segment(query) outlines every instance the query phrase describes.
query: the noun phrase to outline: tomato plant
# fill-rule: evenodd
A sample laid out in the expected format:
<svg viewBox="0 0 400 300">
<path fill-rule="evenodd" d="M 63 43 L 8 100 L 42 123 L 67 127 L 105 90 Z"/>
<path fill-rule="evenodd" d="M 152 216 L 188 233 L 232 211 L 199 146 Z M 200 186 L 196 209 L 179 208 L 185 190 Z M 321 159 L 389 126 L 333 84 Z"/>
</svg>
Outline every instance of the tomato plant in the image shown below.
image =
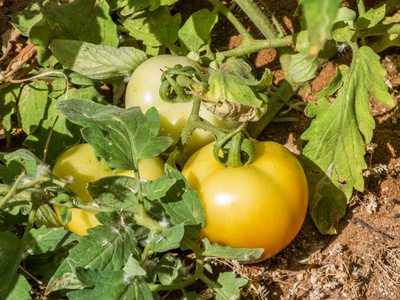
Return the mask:
<svg viewBox="0 0 400 300">
<path fill-rule="evenodd" d="M 100 178 L 116 174 L 121 175 L 134 177 L 134 171 L 121 171 L 117 173 L 114 171 L 103 168 L 96 156 L 92 147 L 88 144 L 80 144 L 70 148 L 60 155 L 56 162 L 52 171 L 58 178 L 65 180 L 69 182 L 68 187 L 82 199 L 87 202 L 94 202 L 87 189 L 87 184 Z M 77 208 L 70 208 L 72 214 L 70 222 L 63 227 L 70 231 L 82 235 L 87 235 L 86 229 L 101 225 L 95 216 L 95 212 L 85 210 Z M 164 161 L 160 158 L 156 157 L 154 158 L 141 160 L 138 162 L 139 172 L 142 178 L 146 180 L 154 180 L 159 177 L 163 176 Z M 63 206 L 53 205 L 54 208 L 61 221 L 60 211 Z"/>
<path fill-rule="evenodd" d="M 126 88 L 125 107 L 139 106 L 145 112 L 152 107 L 157 108 L 161 122 L 160 135 L 171 137 L 173 140 L 172 147 L 176 144 L 180 138 L 192 109 L 193 103 L 193 99 L 182 102 L 170 103 L 163 101 L 159 94 L 161 82 L 162 71 L 173 67 L 178 64 L 184 66 L 191 66 L 197 69 L 200 67 L 198 63 L 184 56 L 166 55 L 160 55 L 151 58 L 142 63 L 133 73 Z M 192 133 L 190 141 L 186 150 L 188 153 L 192 153 L 213 140 L 212 134 L 206 130 L 197 129 Z M 220 128 L 232 128 L 237 126 L 238 122 L 219 120 L 214 114 L 201 106 L 199 116 Z"/>
<path fill-rule="evenodd" d="M 201 233 L 212 242 L 235 248 L 261 248 L 265 250 L 259 261 L 264 260 L 274 255 L 284 248 L 292 241 L 299 231 L 303 223 L 307 211 L 308 201 L 308 190 L 306 178 L 303 169 L 293 154 L 281 145 L 273 142 L 254 142 L 255 150 L 255 159 L 249 166 L 234 168 L 227 168 L 218 163 L 213 156 L 213 148 L 215 143 L 211 143 L 197 151 L 187 162 L 182 171 L 192 188 L 197 191 L 203 204 L 206 220 L 206 226 Z"/>
</svg>

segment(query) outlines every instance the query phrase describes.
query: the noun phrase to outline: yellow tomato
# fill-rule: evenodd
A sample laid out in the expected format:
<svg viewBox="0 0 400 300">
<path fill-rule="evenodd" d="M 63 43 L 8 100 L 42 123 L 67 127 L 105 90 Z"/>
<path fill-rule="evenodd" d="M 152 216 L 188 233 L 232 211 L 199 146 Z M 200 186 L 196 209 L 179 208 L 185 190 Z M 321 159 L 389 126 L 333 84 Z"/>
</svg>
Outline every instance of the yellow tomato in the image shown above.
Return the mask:
<svg viewBox="0 0 400 300">
<path fill-rule="evenodd" d="M 204 207 L 206 226 L 202 231 L 202 235 L 214 243 L 235 248 L 263 248 L 264 252 L 259 261 L 269 258 L 285 248 L 297 235 L 304 221 L 308 205 L 308 189 L 305 174 L 299 162 L 291 152 L 281 145 L 274 142 L 254 142 L 255 150 L 255 160 L 247 167 L 227 168 L 220 165 L 212 156 L 214 142 L 202 148 L 189 158 L 182 172 L 193 189 L 197 191 Z"/>
<path fill-rule="evenodd" d="M 92 147 L 88 144 L 79 144 L 67 150 L 57 159 L 53 169 L 53 174 L 61 179 L 71 181 L 68 187 L 82 199 L 87 202 L 94 202 L 87 189 L 87 184 L 98 179 L 115 174 L 116 173 L 103 168 L 95 155 Z M 81 235 L 87 235 L 86 229 L 101 225 L 95 217 L 95 212 L 88 211 L 76 208 L 71 208 L 72 217 L 70 222 L 64 226 L 68 230 Z M 141 177 L 146 180 L 154 180 L 159 177 L 163 176 L 164 161 L 160 158 L 155 156 L 155 158 L 139 160 L 138 165 Z M 124 171 L 117 174 L 134 177 L 134 171 Z M 59 218 L 61 206 L 54 205 L 54 208 Z"/>
<path fill-rule="evenodd" d="M 161 123 L 160 136 L 170 136 L 173 140 L 172 147 L 177 143 L 185 126 L 192 109 L 193 101 L 177 103 L 168 103 L 162 100 L 159 94 L 159 90 L 161 83 L 162 70 L 166 70 L 166 67 L 173 67 L 177 64 L 184 66 L 191 66 L 195 68 L 199 67 L 195 61 L 183 56 L 164 55 L 160 55 L 151 58 L 142 63 L 133 73 L 127 86 L 125 100 L 125 107 L 128 108 L 139 105 L 144 113 L 151 107 L 157 108 Z M 197 128 L 193 133 L 187 146 L 186 152 L 192 153 L 213 140 L 211 133 Z M 222 128 L 233 128 L 238 126 L 238 122 L 228 121 L 221 121 L 212 113 L 202 106 L 199 115 L 216 126 Z"/>
</svg>

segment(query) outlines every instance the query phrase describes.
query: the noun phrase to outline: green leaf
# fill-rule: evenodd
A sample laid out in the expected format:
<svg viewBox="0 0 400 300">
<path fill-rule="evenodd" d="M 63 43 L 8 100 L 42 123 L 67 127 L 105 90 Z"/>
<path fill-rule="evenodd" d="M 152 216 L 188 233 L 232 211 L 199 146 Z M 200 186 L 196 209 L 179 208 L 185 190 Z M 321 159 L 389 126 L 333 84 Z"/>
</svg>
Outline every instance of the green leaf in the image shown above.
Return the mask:
<svg viewBox="0 0 400 300">
<path fill-rule="evenodd" d="M 198 299 L 199 294 L 198 294 L 195 292 L 189 292 L 185 293 L 180 300 L 194 300 Z"/>
<path fill-rule="evenodd" d="M 165 230 L 162 233 L 154 235 L 152 239 L 149 244 L 150 249 L 156 252 L 165 252 L 174 249 L 179 248 L 180 242 L 184 236 L 185 231 L 183 222 L 182 224 L 176 225 Z"/>
<path fill-rule="evenodd" d="M 55 160 L 67 145 L 72 145 L 78 143 L 81 138 L 79 127 L 67 121 L 64 116 L 59 116 L 55 106 L 57 102 L 55 99 L 49 98 L 44 102 L 46 106 L 39 107 L 43 110 L 30 111 L 32 117 L 37 116 L 34 118 L 41 118 L 37 124 L 39 125 L 35 131 L 30 133 L 23 143 L 24 146 L 33 150 L 34 154 L 41 158 L 43 158 L 47 140 L 50 134 L 50 131 L 52 131 L 49 147 L 50 151 L 47 152 L 46 162 L 50 163 L 54 163 Z M 34 128 L 34 124 L 29 127 Z"/>
<path fill-rule="evenodd" d="M 120 13 L 122 16 L 126 16 L 131 15 L 131 14 L 144 9 L 147 8 L 151 11 L 155 10 L 161 6 L 170 5 L 171 5 L 178 1 L 179 0 L 126 0 L 122 2 L 124 6 Z M 121 2 L 121 0 L 113 0 L 110 2 L 112 2 L 116 1 Z M 111 6 L 115 6 L 114 4 Z"/>
<path fill-rule="evenodd" d="M 151 182 L 149 189 L 146 191 L 144 195 L 147 199 L 151 200 L 155 200 L 160 198 L 166 195 L 167 191 L 176 183 L 176 179 L 174 178 L 160 177 L 155 180 Z"/>
<path fill-rule="evenodd" d="M 26 177 L 29 178 L 33 178 L 37 176 L 39 170 L 39 166 L 43 167 L 41 160 L 28 150 L 24 149 L 20 149 L 10 153 L 4 153 L 0 152 L 0 160 L 4 165 L 0 164 L 0 177 L 4 183 L 9 185 L 13 184 L 15 180 L 24 170 L 27 172 Z"/>
<path fill-rule="evenodd" d="M 0 231 L 12 231 L 16 229 L 14 228 L 16 227 L 12 226 L 18 224 L 25 225 L 27 221 L 27 215 L 21 214 L 12 215 L 4 210 L 0 213 Z M 5 187 L 8 189 L 2 189 L 6 186 L 4 184 L 0 184 L 0 196 L 2 197 L 9 191 L 8 187 Z"/>
<path fill-rule="evenodd" d="M 294 81 L 299 82 L 304 82 L 309 80 L 315 77 L 318 66 L 318 56 L 310 57 L 310 49 L 306 48 L 305 50 L 296 54 L 291 56 L 292 58 L 291 62 L 288 69 L 290 74 Z"/>
<path fill-rule="evenodd" d="M 337 12 L 340 6 L 341 2 L 340 0 L 326 0 L 322 1 L 318 0 L 300 0 L 300 4 L 302 5 L 304 15 L 309 33 L 310 48 L 310 52 L 312 56 L 316 56 L 326 41 L 330 34 L 331 27 L 335 19 Z"/>
<path fill-rule="evenodd" d="M 136 166 L 135 160 L 154 157 L 158 155 L 167 149 L 171 143 L 170 137 L 158 137 L 157 135 L 160 128 L 160 121 L 157 110 L 154 108 L 149 109 L 144 115 L 138 106 L 127 109 L 123 109 L 115 106 L 106 106 L 82 99 L 71 99 L 58 102 L 57 106 L 60 112 L 64 114 L 68 120 L 83 127 L 82 134 L 85 139 L 95 150 L 96 155 L 105 159 L 110 167 L 122 170 L 135 170 Z"/>
<path fill-rule="evenodd" d="M 41 228 L 37 229 L 34 228 L 29 231 L 29 237 L 27 241 L 27 246 L 26 250 L 28 254 L 32 255 L 36 255 L 45 253 L 50 251 L 54 251 L 70 243 L 78 238 L 78 235 L 75 234 L 62 228 L 49 228 L 42 226 Z"/>
<path fill-rule="evenodd" d="M 50 205 L 46 204 L 42 204 L 39 208 L 36 214 L 35 219 L 35 224 L 38 228 L 44 225 L 45 226 L 49 228 L 57 227 L 61 227 L 62 225 L 57 215 Z"/>
<path fill-rule="evenodd" d="M 170 254 L 166 254 L 161 258 L 159 263 L 157 267 L 157 274 L 161 284 L 166 285 L 170 285 L 178 283 L 183 281 L 184 275 L 184 268 L 181 259 Z"/>
<path fill-rule="evenodd" d="M 26 7 L 23 11 L 19 12 L 12 18 L 11 22 L 14 27 L 24 36 L 28 37 L 30 32 L 31 28 L 35 25 L 41 20 L 43 16 L 42 11 L 44 6 L 48 5 L 52 2 L 57 3 L 56 0 L 45 1 L 41 0 L 42 1 L 35 1 Z"/>
<path fill-rule="evenodd" d="M 25 216 L 30 213 L 32 206 L 32 202 L 38 200 L 33 198 L 36 196 L 45 196 L 44 194 L 36 193 L 34 189 L 30 189 L 16 194 L 10 199 L 7 202 L 2 209 L 5 213 L 10 215 L 13 217 L 17 217 L 20 215 Z M 7 217 L 7 223 L 12 220 Z M 7 186 L 7 193 L 9 189 Z M 19 224 L 18 222 L 13 224 Z M 4 217 L 1 214 L 0 216 Z M 4 196 L 5 194 L 1 195 Z"/>
<path fill-rule="evenodd" d="M 19 121 L 24 132 L 29 135 L 33 133 L 40 125 L 44 113 L 48 108 L 49 104 L 48 99 L 48 88 L 47 84 L 43 81 L 36 81 L 36 82 L 27 84 L 23 89 L 21 93 L 20 99 L 18 105 L 19 117 Z"/>
<path fill-rule="evenodd" d="M 351 41 L 353 35 L 351 31 L 350 27 L 348 23 L 344 21 L 340 21 L 340 22 L 335 23 L 332 28 L 332 33 L 331 35 L 334 40 L 338 42 L 344 42 L 349 44 Z"/>
<path fill-rule="evenodd" d="M 205 227 L 205 218 L 202 204 L 196 192 L 190 188 L 188 183 L 182 174 L 177 170 L 169 166 L 167 166 L 165 170 L 164 176 L 172 179 L 176 179 L 176 183 L 170 188 L 164 196 L 160 198 L 161 201 L 164 208 L 167 212 L 173 225 L 178 225 L 184 223 L 185 226 L 192 225 L 196 225 L 194 231 L 190 232 L 194 237 L 198 236 L 199 230 L 197 229 Z"/>
<path fill-rule="evenodd" d="M 93 199 L 95 199 L 95 202 L 101 205 L 119 210 L 126 212 L 135 213 L 133 214 L 139 213 L 139 205 L 138 200 L 136 196 L 137 190 L 137 180 L 134 178 L 126 176 L 117 176 L 108 176 L 92 182 L 89 182 L 88 186 L 88 190 Z"/>
<path fill-rule="evenodd" d="M 217 10 L 210 11 L 206 9 L 202 9 L 192 14 L 182 27 L 179 30 L 178 34 L 180 42 L 183 48 L 189 52 L 191 51 L 196 52 L 202 47 L 206 45 L 210 46 L 211 40 L 211 36 L 210 34 L 214 26 L 218 20 L 218 14 Z"/>
<path fill-rule="evenodd" d="M 236 277 L 235 273 L 231 272 L 227 272 L 223 273 L 220 273 L 219 278 L 218 276 L 217 284 L 219 284 L 222 286 L 221 290 L 222 292 L 227 298 L 232 299 L 239 299 L 240 297 L 241 287 L 242 287 L 247 284 L 247 280 L 243 278 L 236 278 Z M 220 300 L 224 299 L 218 293 L 216 296 L 216 300 Z"/>
<path fill-rule="evenodd" d="M 53 163 L 56 158 L 63 151 L 65 146 L 77 143 L 81 138 L 79 127 L 68 122 L 64 116 L 58 116 L 58 112 L 55 107 L 58 98 L 65 97 L 66 89 L 66 84 L 64 79 L 56 79 L 49 86 L 43 81 L 37 81 L 36 83 L 27 85 L 22 91 L 19 103 L 19 118 L 22 128 L 28 135 L 23 144 L 25 146 L 31 149 L 39 158 L 43 158 L 46 142 L 52 130 L 53 133 L 50 140 L 49 148 L 53 150 L 47 153 L 47 162 Z M 102 101 L 101 97 L 94 87 L 87 87 L 82 89 L 70 88 L 69 95 L 93 100 Z"/>
<path fill-rule="evenodd" d="M 355 11 L 346 7 L 342 7 L 338 9 L 336 17 L 334 22 L 336 23 L 337 22 L 344 21 L 351 22 L 355 20 L 357 15 Z"/>
<path fill-rule="evenodd" d="M 17 236 L 7 231 L 5 232 L 0 232 L 0 299 L 31 299 L 29 294 L 30 286 L 26 279 L 22 276 L 16 273 L 20 260 L 21 250 L 21 243 Z"/>
<path fill-rule="evenodd" d="M 30 294 L 31 287 L 26 278 L 20 274 L 9 274 L 7 280 L 0 282 L 0 299 L 13 300 L 31 300 L 32 298 Z"/>
<path fill-rule="evenodd" d="M 139 261 L 130 256 L 126 264 L 123 269 L 124 272 L 129 275 L 134 276 L 142 276 L 146 275 L 146 271 L 141 267 Z"/>
<path fill-rule="evenodd" d="M 12 128 L 11 117 L 15 112 L 19 95 L 21 90 L 19 84 L 12 84 L 7 87 L 0 89 L 0 116 L 3 120 L 3 124 L 4 128 L 6 131 L 10 131 Z"/>
<path fill-rule="evenodd" d="M 343 86 L 339 89 L 336 100 L 331 104 L 325 103 L 317 112 L 317 117 L 301 138 L 309 141 L 303 152 L 304 159 L 307 161 L 308 167 L 310 192 L 310 213 L 319 230 L 323 233 L 336 233 L 335 226 L 343 214 L 343 199 L 349 200 L 354 188 L 360 191 L 364 189 L 364 180 L 361 171 L 367 167 L 364 158 L 365 153 L 364 140 L 368 144 L 371 140 L 375 124 L 369 110 L 369 94 L 386 105 L 394 106 L 394 101 L 388 92 L 383 77 L 387 74 L 379 62 L 379 56 L 375 54 L 371 48 L 364 46 L 355 53 L 350 71 L 335 75 L 334 82 L 327 87 L 331 91 L 336 89 L 341 84 L 338 79 L 342 78 Z"/>
<path fill-rule="evenodd" d="M 59 6 L 57 1 L 45 3 L 42 11 L 43 15 L 42 21 L 33 26 L 30 32 L 30 41 L 38 47 L 39 64 L 46 65 L 51 54 L 48 48 L 49 44 L 52 39 L 57 39 L 76 40 L 96 44 L 117 47 L 119 43 L 117 35 L 117 26 L 113 21 L 109 13 L 109 7 L 105 0 L 76 0 Z"/>
<path fill-rule="evenodd" d="M 125 76 L 130 77 L 132 73 L 147 57 L 144 52 L 133 47 L 123 47 L 116 49 L 113 47 L 105 45 L 98 45 L 81 41 L 56 39 L 51 41 L 49 47 L 55 57 L 67 68 L 86 76 L 91 79 L 100 80 L 105 80 L 120 76 Z"/>
<path fill-rule="evenodd" d="M 257 90 L 261 90 L 267 87 L 272 82 L 272 75 L 267 70 L 261 80 L 262 81 L 257 81 L 255 77 L 252 75 L 250 66 L 242 60 L 235 58 L 229 58 L 226 63 L 221 66 L 218 70 L 213 70 L 210 75 L 209 82 L 210 87 L 206 95 L 208 99 L 220 100 L 220 99 L 253 107 L 260 107 L 264 102 L 253 89 Z"/>
<path fill-rule="evenodd" d="M 153 299 L 152 293 L 148 285 L 141 280 L 132 276 L 128 275 L 122 271 L 104 271 L 81 268 L 77 268 L 76 272 L 79 279 L 83 282 L 85 286 L 91 288 L 67 293 L 68 298 L 71 300 L 104 299 L 111 299 L 129 300 L 133 299 L 138 300 L 144 300 Z"/>
<path fill-rule="evenodd" d="M 113 11 L 118 10 L 124 8 L 124 6 L 128 3 L 132 1 L 137 2 L 137 1 L 141 2 L 145 2 L 148 0 L 107 0 L 107 2 L 110 7 L 110 11 Z"/>
<path fill-rule="evenodd" d="M 1 292 L 3 289 L 8 290 L 4 287 L 7 287 L 7 283 L 11 281 L 10 275 L 16 273 L 18 266 L 21 244 L 19 238 L 15 235 L 10 232 L 6 231 L 7 232 L 0 232 L 0 286 L 2 287 Z"/>
<path fill-rule="evenodd" d="M 151 6 L 150 7 L 150 11 L 152 11 L 160 7 L 161 6 L 169 6 L 177 2 L 179 0 L 149 0 Z"/>
<path fill-rule="evenodd" d="M 203 255 L 206 256 L 212 256 L 222 258 L 235 260 L 242 261 L 251 261 L 256 260 L 261 257 L 261 256 L 265 249 L 254 249 L 236 248 L 232 248 L 218 245 L 217 243 L 211 244 L 209 240 L 205 238 L 202 241 L 205 248 Z"/>
<path fill-rule="evenodd" d="M 68 251 L 72 246 L 72 244 L 59 249 L 53 252 L 48 252 L 44 254 L 38 255 L 33 255 L 28 256 L 24 262 L 24 267 L 35 275 L 39 275 L 43 277 L 43 281 L 47 283 L 51 278 L 64 259 L 68 256 Z"/>
<path fill-rule="evenodd" d="M 136 13 L 128 18 L 119 20 L 128 31 L 131 36 L 135 38 L 143 41 L 143 44 L 153 47 L 165 46 L 169 47 L 175 43 L 178 39 L 178 31 L 180 26 L 181 20 L 180 14 L 171 15 L 169 10 L 165 5 L 153 11 L 147 11 L 147 10 Z"/>
<path fill-rule="evenodd" d="M 62 207 L 60 210 L 60 213 L 61 223 L 64 225 L 68 224 L 71 221 L 72 217 L 72 212 L 70 208 L 66 207 Z"/>
<path fill-rule="evenodd" d="M 386 6 L 385 4 L 375 9 L 373 7 L 364 14 L 358 18 L 355 24 L 358 31 L 359 30 L 364 30 L 368 28 L 372 28 L 376 26 L 378 23 L 384 19 L 386 12 Z"/>
<path fill-rule="evenodd" d="M 53 291 L 61 289 L 75 289 L 84 287 L 75 273 L 75 268 L 80 267 L 91 268 L 99 270 L 105 270 L 110 272 L 114 270 L 120 270 L 132 255 L 138 255 L 137 242 L 134 231 L 129 227 L 124 224 L 120 223 L 113 226 L 98 226 L 88 230 L 89 235 L 78 238 L 79 244 L 71 250 L 70 254 L 63 262 L 57 270 L 49 282 L 46 292 L 47 294 Z"/>
<path fill-rule="evenodd" d="M 317 99 L 322 99 L 322 98 L 332 94 L 338 90 L 342 87 L 343 83 L 348 76 L 349 68 L 347 65 L 341 65 L 336 68 L 336 72 L 335 76 L 331 79 L 327 87 L 323 89 L 323 90 L 316 94 Z"/>
</svg>

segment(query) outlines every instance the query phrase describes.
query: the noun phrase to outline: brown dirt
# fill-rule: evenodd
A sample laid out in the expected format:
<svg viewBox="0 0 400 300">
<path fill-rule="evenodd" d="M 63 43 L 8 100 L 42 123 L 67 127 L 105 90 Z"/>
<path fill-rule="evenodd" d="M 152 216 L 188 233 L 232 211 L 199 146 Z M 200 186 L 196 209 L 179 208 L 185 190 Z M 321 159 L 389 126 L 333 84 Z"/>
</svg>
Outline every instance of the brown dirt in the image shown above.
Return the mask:
<svg viewBox="0 0 400 300">
<path fill-rule="evenodd" d="M 241 265 L 233 261 L 209 259 L 219 270 L 231 270 L 250 281 L 244 290 L 244 299 L 400 299 L 400 132 L 399 119 L 400 53 L 399 48 L 391 48 L 381 54 L 381 61 L 388 73 L 386 79 L 396 103 L 395 108 L 386 107 L 375 100 L 371 99 L 371 110 L 376 121 L 372 148 L 365 157 L 369 168 L 365 172 L 365 190 L 361 192 L 354 192 L 346 214 L 339 224 L 339 233 L 333 236 L 321 235 L 308 216 L 297 238 L 283 251 L 265 262 L 253 265 Z M 274 123 L 269 125 L 259 139 L 276 141 L 287 145 L 295 152 L 300 153 L 302 142 L 300 136 L 308 127 L 310 120 L 301 114 L 292 110 L 287 115 L 299 117 L 301 122 L 291 123 Z M 348 63 L 352 53 L 344 52 L 322 66 L 317 75 L 298 95 L 298 99 L 305 102 L 316 101 L 315 94 L 324 88 L 335 73 L 336 66 L 342 63 Z M 297 19 L 292 17 L 298 1 L 276 1 L 264 1 L 288 34 L 300 29 Z M 250 57 L 257 69 L 270 68 L 275 75 L 275 82 L 280 82 L 282 75 L 275 50 L 264 50 Z M 218 45 L 234 47 L 240 44 L 241 38 L 223 17 L 215 34 L 218 39 Z M 12 1 L 0 1 L 0 26 L 1 32 L 8 21 L 7 14 L 17 11 L 22 7 L 13 6 L 25 1 L 16 0 Z M 177 4 L 177 8 L 191 11 L 205 5 L 198 2 L 186 0 Z M 349 1 L 342 4 L 352 8 L 356 8 L 355 1 Z M 372 7 L 375 1 L 366 1 L 366 8 Z M 249 25 L 248 31 L 257 31 Z M 247 20 L 242 16 L 242 21 L 246 24 Z"/>
</svg>

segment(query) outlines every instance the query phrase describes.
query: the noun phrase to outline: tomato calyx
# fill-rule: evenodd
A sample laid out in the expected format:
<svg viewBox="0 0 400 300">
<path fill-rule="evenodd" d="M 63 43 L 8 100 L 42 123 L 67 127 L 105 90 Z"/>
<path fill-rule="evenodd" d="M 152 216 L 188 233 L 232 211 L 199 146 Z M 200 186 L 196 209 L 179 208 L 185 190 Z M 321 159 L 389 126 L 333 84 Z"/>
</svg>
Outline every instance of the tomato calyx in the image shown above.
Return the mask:
<svg viewBox="0 0 400 300">
<path fill-rule="evenodd" d="M 227 134 L 221 139 L 217 140 L 213 150 L 213 155 L 217 162 L 226 167 L 231 167 L 233 168 L 246 166 L 252 163 L 255 157 L 255 150 L 254 146 L 249 137 L 248 133 L 239 127 L 238 130 L 233 131 Z"/>
<path fill-rule="evenodd" d="M 191 66 L 187 66 L 183 67 L 182 65 L 178 64 L 173 67 L 166 70 L 162 70 L 161 84 L 159 94 L 162 100 L 169 103 L 186 102 L 191 100 L 193 94 L 201 94 L 205 92 L 207 88 L 208 84 L 201 81 L 200 73 L 195 68 Z"/>
</svg>

